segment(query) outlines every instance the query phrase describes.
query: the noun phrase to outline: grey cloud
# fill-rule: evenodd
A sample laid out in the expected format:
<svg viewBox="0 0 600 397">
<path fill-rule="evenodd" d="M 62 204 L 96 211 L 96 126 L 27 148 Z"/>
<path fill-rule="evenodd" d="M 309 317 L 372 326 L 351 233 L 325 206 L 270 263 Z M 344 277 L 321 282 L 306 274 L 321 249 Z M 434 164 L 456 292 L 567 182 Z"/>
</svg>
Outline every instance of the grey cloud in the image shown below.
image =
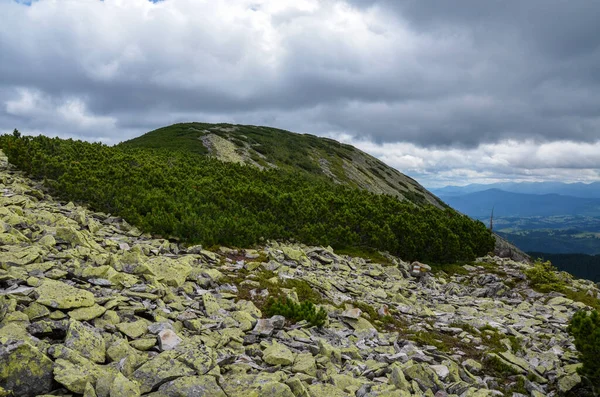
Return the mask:
<svg viewBox="0 0 600 397">
<path fill-rule="evenodd" d="M 8 2 L 0 3 L 0 12 L 11 17 L 0 29 L 0 53 L 10 62 L 0 62 L 0 128 L 21 128 L 117 141 L 173 122 L 198 120 L 264 124 L 314 134 L 343 133 L 356 137 L 368 137 L 376 142 L 411 142 L 418 146 L 474 148 L 481 144 L 509 139 L 549 142 L 554 140 L 597 141 L 600 115 L 600 27 L 594 16 L 600 14 L 600 3 L 586 1 L 534 0 L 530 1 L 464 0 L 453 2 L 426 0 L 347 0 L 354 14 L 338 15 L 342 1 L 328 0 L 306 9 L 280 7 L 279 11 L 269 11 L 269 1 L 245 9 L 245 1 L 230 2 L 237 19 L 228 21 L 215 6 L 189 1 L 167 1 L 147 12 L 153 17 L 141 18 L 137 8 L 114 13 L 114 3 L 90 11 L 70 5 L 72 17 L 43 0 L 28 7 Z M 77 125 L 67 117 L 52 118 L 33 109 L 19 114 L 10 111 L 5 103 L 19 97 L 19 88 L 35 91 L 45 98 L 49 111 L 77 98 L 85 107 Z"/>
</svg>

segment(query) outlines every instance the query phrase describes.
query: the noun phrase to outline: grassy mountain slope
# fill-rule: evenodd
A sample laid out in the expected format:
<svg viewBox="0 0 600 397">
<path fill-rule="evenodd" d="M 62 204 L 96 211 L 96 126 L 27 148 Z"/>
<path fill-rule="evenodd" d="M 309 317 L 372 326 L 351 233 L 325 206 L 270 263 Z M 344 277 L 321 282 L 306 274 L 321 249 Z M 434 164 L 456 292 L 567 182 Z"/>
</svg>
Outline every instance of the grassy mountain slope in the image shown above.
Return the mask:
<svg viewBox="0 0 600 397">
<path fill-rule="evenodd" d="M 245 125 L 193 123 L 180 123 L 149 132 L 137 138 L 121 143 L 122 147 L 155 148 L 182 150 L 214 157 L 224 161 L 251 165 L 260 169 L 269 169 L 274 168 L 294 172 L 298 171 L 316 176 L 329 178 L 336 183 L 358 188 L 379 194 L 389 194 L 421 205 L 427 203 L 440 208 L 444 206 L 442 202 L 413 179 L 386 165 L 381 161 L 350 145 L 343 144 L 331 139 L 317 137 L 309 134 L 299 134 L 275 128 Z"/>
</svg>

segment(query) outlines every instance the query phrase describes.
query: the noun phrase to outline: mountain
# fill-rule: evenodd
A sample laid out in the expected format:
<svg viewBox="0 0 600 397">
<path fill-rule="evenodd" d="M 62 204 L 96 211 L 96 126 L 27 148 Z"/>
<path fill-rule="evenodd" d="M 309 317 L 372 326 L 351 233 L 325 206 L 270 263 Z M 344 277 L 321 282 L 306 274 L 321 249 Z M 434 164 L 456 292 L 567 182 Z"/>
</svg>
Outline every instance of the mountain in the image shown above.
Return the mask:
<svg viewBox="0 0 600 397">
<path fill-rule="evenodd" d="M 262 169 L 280 169 L 328 178 L 337 183 L 370 191 L 379 194 L 388 194 L 417 203 L 429 203 L 442 209 L 443 203 L 416 181 L 357 148 L 337 141 L 308 134 L 300 134 L 269 127 L 244 125 L 195 123 L 180 123 L 155 130 L 120 144 L 124 147 L 167 149 L 186 151 L 210 156 L 223 161 L 248 165 Z"/>
<path fill-rule="evenodd" d="M 430 266 L 383 253 L 371 257 L 351 256 L 327 246 L 271 241 L 248 247 L 186 245 L 146 233 L 116 216 L 52 197 L 43 180 L 33 181 L 10 165 L 0 151 L 0 395 L 29 397 L 38 395 L 121 396 L 210 396 L 219 397 L 372 396 L 449 395 L 460 396 L 521 395 L 586 396 L 596 379 L 584 382 L 575 369 L 595 363 L 593 323 L 585 328 L 584 354 L 579 355 L 566 326 L 573 316 L 586 315 L 581 309 L 600 308 L 600 290 L 592 281 L 567 278 L 540 263 L 532 265 L 486 255 L 467 265 Z M 143 162 L 157 159 L 145 150 L 138 155 L 99 145 L 38 139 L 32 141 L 63 156 L 99 154 L 94 164 L 110 168 L 114 183 L 121 183 L 120 155 L 131 173 L 140 168 L 146 176 L 155 177 Z M 73 166 L 83 177 L 89 162 L 63 162 L 49 157 L 46 172 L 55 166 Z M 166 168 L 178 169 L 182 157 L 171 154 L 163 159 Z M 41 158 L 33 149 L 24 164 Z M 154 185 L 142 186 L 137 179 L 136 190 L 151 190 Z M 95 182 L 88 177 L 80 195 Z M 102 158 L 111 154 L 110 162 L 100 163 Z M 194 214 L 187 213 L 188 221 L 195 222 Z M 19 149 L 6 144 L 3 148 L 12 151 Z M 187 173 L 194 168 L 185 163 Z"/>
<path fill-rule="evenodd" d="M 552 194 L 529 194 L 508 192 L 500 189 L 489 189 L 460 195 L 456 194 L 444 195 L 439 193 L 442 200 L 455 209 L 477 219 L 489 219 L 493 208 L 495 217 L 526 217 L 566 215 L 600 216 L 600 199 L 594 198 L 584 198 Z"/>
<path fill-rule="evenodd" d="M 113 146 L 55 138 L 0 135 L 0 146 L 14 165 L 29 175 L 44 181 L 47 188 L 61 199 L 85 203 L 94 209 L 120 216 L 144 231 L 190 244 L 250 246 L 266 240 L 292 240 L 310 244 L 354 249 L 384 251 L 411 260 L 419 259 L 435 263 L 453 263 L 472 260 L 494 250 L 494 238 L 485 225 L 442 205 L 427 205 L 438 201 L 415 182 L 397 189 L 395 194 L 379 194 L 360 187 L 363 182 L 376 187 L 375 168 L 398 179 L 405 179 L 361 151 L 319 138 L 269 130 L 260 135 L 255 127 L 245 129 L 235 137 L 223 138 L 215 133 L 199 134 L 187 124 L 173 127 L 147 134 L 141 140 Z M 329 176 L 315 164 L 340 165 Z M 215 130 L 231 134 L 239 128 L 209 125 Z M 393 180 L 380 177 L 380 183 Z M 262 136 L 259 143 L 251 136 Z"/>
<path fill-rule="evenodd" d="M 544 194 L 554 194 L 585 198 L 600 198 L 600 182 L 588 183 L 537 182 L 500 182 L 502 183 L 484 184 L 471 184 L 464 186 L 448 186 L 440 188 L 431 188 L 428 190 L 437 195 L 447 197 L 452 196 L 456 196 L 493 189 L 497 189 L 509 192 L 517 193 L 543 195 Z"/>
</svg>

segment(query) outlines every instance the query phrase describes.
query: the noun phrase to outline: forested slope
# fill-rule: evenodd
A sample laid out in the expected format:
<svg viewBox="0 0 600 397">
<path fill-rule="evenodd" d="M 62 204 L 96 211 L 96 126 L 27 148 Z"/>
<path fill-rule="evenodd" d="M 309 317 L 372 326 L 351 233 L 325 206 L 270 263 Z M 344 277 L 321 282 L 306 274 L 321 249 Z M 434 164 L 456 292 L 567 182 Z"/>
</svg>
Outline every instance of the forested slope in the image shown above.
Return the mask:
<svg viewBox="0 0 600 397">
<path fill-rule="evenodd" d="M 13 164 L 35 178 L 43 178 L 55 194 L 64 199 L 86 203 L 94 209 L 120 215 L 143 230 L 165 236 L 173 236 L 190 243 L 248 246 L 266 239 L 296 239 L 308 244 L 330 245 L 335 248 L 362 247 L 388 251 L 407 260 L 416 259 L 440 263 L 474 259 L 492 250 L 494 246 L 493 237 L 481 222 L 476 222 L 450 209 L 441 209 L 426 204 L 419 206 L 390 195 L 377 194 L 335 183 L 308 173 L 281 169 L 261 169 L 221 161 L 186 150 L 138 148 L 123 146 L 110 147 L 103 144 L 43 137 L 20 137 L 16 135 L 0 136 L 0 146 Z"/>
</svg>

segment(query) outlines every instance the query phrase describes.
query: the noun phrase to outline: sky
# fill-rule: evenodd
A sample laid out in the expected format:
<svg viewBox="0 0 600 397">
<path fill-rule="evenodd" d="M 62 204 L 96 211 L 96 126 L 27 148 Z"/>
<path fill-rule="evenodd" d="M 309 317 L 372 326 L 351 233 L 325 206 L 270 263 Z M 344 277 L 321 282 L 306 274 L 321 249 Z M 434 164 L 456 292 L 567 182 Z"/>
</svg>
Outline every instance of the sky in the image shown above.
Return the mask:
<svg viewBox="0 0 600 397">
<path fill-rule="evenodd" d="M 600 2 L 583 0 L 162 0 L 0 0 L 0 132 L 10 132 L 17 127 L 23 134 L 56 136 L 115 144 L 172 123 L 191 121 L 265 125 L 337 139 L 354 145 L 430 187 L 506 181 L 546 181 L 589 182 L 600 181 L 600 23 Z"/>
</svg>

